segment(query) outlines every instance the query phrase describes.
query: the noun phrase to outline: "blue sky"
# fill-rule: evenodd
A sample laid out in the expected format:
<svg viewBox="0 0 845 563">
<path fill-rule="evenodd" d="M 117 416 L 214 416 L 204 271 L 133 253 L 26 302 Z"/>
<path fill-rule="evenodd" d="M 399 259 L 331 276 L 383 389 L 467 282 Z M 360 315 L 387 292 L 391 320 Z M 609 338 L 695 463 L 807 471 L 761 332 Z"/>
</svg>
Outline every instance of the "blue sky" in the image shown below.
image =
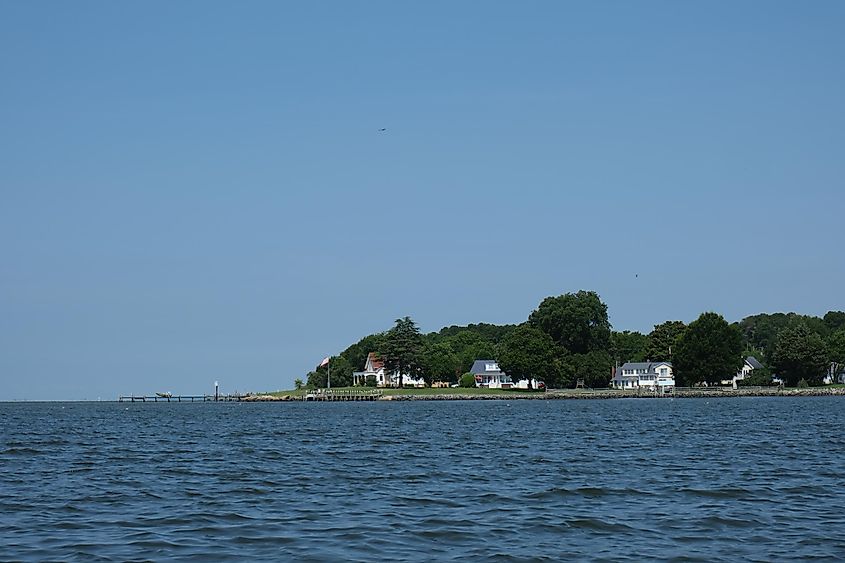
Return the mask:
<svg viewBox="0 0 845 563">
<path fill-rule="evenodd" d="M 322 358 L 410 314 L 426 332 L 451 324 L 522 322 L 543 297 L 584 289 L 597 290 L 608 305 L 613 328 L 645 331 L 667 319 L 691 320 L 711 309 L 733 321 L 758 312 L 792 311 L 817 315 L 843 307 L 843 228 L 845 4 L 838 2 L 228 2 L 197 2 L 3 2 L 0 14 L 0 399 L 110 399 L 124 393 L 203 393 L 219 380 L 223 391 L 287 389 Z"/>
</svg>

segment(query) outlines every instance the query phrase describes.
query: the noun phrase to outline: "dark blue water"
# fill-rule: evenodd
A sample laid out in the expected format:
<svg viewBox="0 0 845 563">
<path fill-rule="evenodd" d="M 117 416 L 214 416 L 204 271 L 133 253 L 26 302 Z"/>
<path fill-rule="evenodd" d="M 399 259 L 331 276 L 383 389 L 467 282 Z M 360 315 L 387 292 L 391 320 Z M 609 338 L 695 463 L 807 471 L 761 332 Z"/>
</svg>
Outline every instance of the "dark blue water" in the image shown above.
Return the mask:
<svg viewBox="0 0 845 563">
<path fill-rule="evenodd" d="M 603 559 L 756 560 L 845 558 L 845 398 L 745 399 L 709 400 L 536 401 L 225 404 L 0 404 L 0 560 L 223 560 L 227 559 L 318 560 L 520 560 Z"/>
</svg>

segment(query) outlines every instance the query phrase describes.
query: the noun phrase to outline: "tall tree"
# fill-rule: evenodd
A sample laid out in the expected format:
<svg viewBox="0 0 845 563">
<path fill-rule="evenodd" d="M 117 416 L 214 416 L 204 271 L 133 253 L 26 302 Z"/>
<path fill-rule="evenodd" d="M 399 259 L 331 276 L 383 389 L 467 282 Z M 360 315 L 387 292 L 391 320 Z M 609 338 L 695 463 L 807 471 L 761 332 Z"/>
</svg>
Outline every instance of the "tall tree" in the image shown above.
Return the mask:
<svg viewBox="0 0 845 563">
<path fill-rule="evenodd" d="M 678 343 L 688 327 L 681 321 L 667 321 L 654 326 L 653 330 L 648 336 L 648 342 L 645 352 L 645 359 L 653 361 L 672 361 L 673 353 L 677 353 Z"/>
<path fill-rule="evenodd" d="M 828 351 L 825 343 L 821 336 L 805 325 L 801 324 L 794 327 L 783 329 L 778 336 L 771 362 L 776 375 L 782 379 L 787 386 L 795 387 L 802 378 L 812 385 L 818 385 L 822 383 L 829 366 Z"/>
<path fill-rule="evenodd" d="M 406 316 L 395 321 L 395 325 L 385 335 L 379 354 L 384 362 L 385 376 L 390 377 L 397 374 L 397 387 L 403 387 L 403 375 L 407 374 L 412 377 L 420 376 L 422 369 L 422 361 L 421 354 L 423 342 L 423 338 L 416 324 L 410 317 Z"/>
<path fill-rule="evenodd" d="M 574 294 L 569 293 L 556 297 L 548 297 L 542 301 L 537 309 L 531 313 L 528 321 L 530 325 L 543 331 L 551 337 L 556 343 L 572 353 L 583 354 L 596 350 L 610 351 L 611 347 L 611 327 L 608 317 L 606 305 L 595 292 L 582 290 Z"/>
<path fill-rule="evenodd" d="M 687 384 L 702 382 L 713 384 L 733 377 L 743 364 L 742 352 L 743 348 L 741 335 L 737 326 L 729 324 L 721 315 L 708 311 L 691 323 L 678 342 L 677 351 L 672 359 L 676 379 Z"/>
<path fill-rule="evenodd" d="M 550 387 L 555 387 L 567 384 L 571 379 L 573 368 L 564 362 L 561 356 L 561 350 L 547 333 L 528 325 L 521 325 L 504 338 L 498 347 L 497 362 L 501 370 L 506 373 L 516 382 L 522 379 L 527 379 L 530 383 L 532 379 L 542 380 Z"/>
<path fill-rule="evenodd" d="M 828 329 L 832 332 L 841 330 L 845 330 L 845 312 L 841 311 L 829 311 L 824 315 L 823 320 Z"/>
<path fill-rule="evenodd" d="M 833 383 L 837 383 L 837 377 L 845 368 L 845 328 L 837 331 L 830 335 L 827 343 L 830 365 L 830 372 L 832 377 Z"/>
<path fill-rule="evenodd" d="M 611 338 L 614 358 L 621 363 L 629 362 L 642 362 L 646 357 L 646 350 L 649 343 L 649 337 L 639 332 L 633 332 L 629 331 L 617 332 L 613 331 Z"/>
<path fill-rule="evenodd" d="M 611 355 L 605 351 L 595 350 L 585 354 L 578 354 L 572 355 L 571 360 L 575 368 L 575 379 L 583 379 L 586 386 L 592 388 L 603 388 L 607 387 L 613 374 L 612 373 L 614 361 Z"/>
<path fill-rule="evenodd" d="M 457 383 L 460 375 L 466 371 L 461 371 L 461 363 L 459 359 L 447 342 L 442 342 L 432 343 L 426 342 L 423 347 L 422 360 L 423 370 L 422 368 L 423 377 L 429 386 L 434 381 L 443 381 L 451 383 Z"/>
</svg>

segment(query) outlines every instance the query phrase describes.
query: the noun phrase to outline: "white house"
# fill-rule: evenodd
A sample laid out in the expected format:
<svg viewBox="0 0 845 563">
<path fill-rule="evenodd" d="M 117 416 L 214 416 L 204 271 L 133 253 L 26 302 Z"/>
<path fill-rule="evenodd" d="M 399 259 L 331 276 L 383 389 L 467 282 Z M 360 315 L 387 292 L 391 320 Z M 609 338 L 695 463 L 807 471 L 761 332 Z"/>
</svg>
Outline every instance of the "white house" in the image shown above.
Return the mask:
<svg viewBox="0 0 845 563">
<path fill-rule="evenodd" d="M 375 352 L 369 352 L 365 365 L 364 370 L 359 372 L 353 372 L 353 385 L 360 386 L 366 385 L 368 377 L 374 378 L 377 387 L 381 387 L 396 386 L 398 381 L 398 374 L 385 374 L 384 363 Z M 407 374 L 403 374 L 402 379 L 403 386 L 418 387 L 424 387 L 426 382 L 421 378 L 415 378 Z"/>
<path fill-rule="evenodd" d="M 737 382 L 743 380 L 750 375 L 753 370 L 758 369 L 763 369 L 764 367 L 757 359 L 752 356 L 747 356 L 742 367 L 732 379 L 728 380 L 723 380 L 721 384 L 732 384 L 735 389 L 737 386 Z"/>
<path fill-rule="evenodd" d="M 470 373 L 474 374 L 476 381 L 476 386 L 481 387 L 507 389 L 513 388 L 524 389 L 538 389 L 540 385 L 539 381 L 535 379 L 522 379 L 514 383 L 512 378 L 502 371 L 495 360 L 476 360 L 470 369 Z"/>
<path fill-rule="evenodd" d="M 611 386 L 622 389 L 635 389 L 640 387 L 667 389 L 674 387 L 675 383 L 671 362 L 628 362 L 617 368 Z"/>
<path fill-rule="evenodd" d="M 513 383 L 511 377 L 501 371 L 495 360 L 476 360 L 469 371 L 475 376 L 477 386 L 482 387 L 507 389 L 512 387 Z"/>
</svg>

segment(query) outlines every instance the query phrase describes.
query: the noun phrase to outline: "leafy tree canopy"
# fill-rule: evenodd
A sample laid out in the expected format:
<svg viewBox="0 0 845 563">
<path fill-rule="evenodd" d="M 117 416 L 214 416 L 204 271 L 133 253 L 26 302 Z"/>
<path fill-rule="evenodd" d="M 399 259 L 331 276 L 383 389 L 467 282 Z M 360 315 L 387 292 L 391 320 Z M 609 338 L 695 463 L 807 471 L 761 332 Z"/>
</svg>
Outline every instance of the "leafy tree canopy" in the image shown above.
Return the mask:
<svg viewBox="0 0 845 563">
<path fill-rule="evenodd" d="M 496 325 L 483 323 L 477 324 L 470 324 L 466 326 L 451 326 L 442 328 L 439 332 L 431 334 L 437 339 L 450 339 L 462 333 L 469 333 L 479 335 L 483 340 L 498 344 L 508 334 L 516 328 L 516 325 Z"/>
<path fill-rule="evenodd" d="M 611 347 L 611 326 L 608 319 L 607 308 L 596 292 L 583 290 L 574 294 L 569 293 L 556 297 L 548 297 L 542 301 L 537 309 L 530 314 L 528 322 L 532 327 L 540 329 L 551 337 L 553 341 L 571 353 L 585 354 L 595 350 L 609 351 Z"/>
<path fill-rule="evenodd" d="M 770 357 L 774 350 L 779 333 L 784 329 L 801 325 L 805 326 L 813 332 L 826 336 L 831 330 L 826 321 L 817 317 L 790 313 L 759 314 L 746 317 L 738 323 L 745 347 L 750 347 L 762 351 L 764 357 L 757 357 L 760 361 L 769 362 Z M 829 317 L 831 322 L 835 322 L 835 311 L 833 316 Z"/>
<path fill-rule="evenodd" d="M 784 329 L 779 333 L 771 361 L 775 374 L 783 380 L 787 386 L 796 386 L 800 380 L 804 379 L 811 385 L 820 385 L 829 366 L 828 351 L 825 343 L 820 335 L 814 332 L 806 325 L 800 324 L 796 326 Z"/>
<path fill-rule="evenodd" d="M 329 365 L 320 367 L 309 373 L 307 377 L 307 383 L 309 387 L 318 388 L 324 388 L 328 386 L 329 369 L 330 369 L 331 383 L 331 387 L 344 387 L 352 385 L 352 377 L 353 367 L 345 357 L 341 356 L 331 356 Z"/>
<path fill-rule="evenodd" d="M 845 312 L 841 311 L 828 311 L 823 318 L 823 322 L 831 333 L 842 330 L 845 330 Z"/>
<path fill-rule="evenodd" d="M 681 338 L 687 330 L 686 324 L 681 321 L 668 321 L 654 326 L 654 330 L 648 335 L 648 344 L 645 351 L 645 359 L 653 361 L 672 361 L 673 354 L 677 352 L 678 344 Z"/>
<path fill-rule="evenodd" d="M 602 388 L 607 387 L 613 375 L 614 360 L 608 352 L 599 350 L 595 350 L 585 354 L 575 354 L 571 356 L 571 361 L 575 368 L 574 375 L 575 379 L 583 379 L 586 386 L 592 388 Z"/>
<path fill-rule="evenodd" d="M 491 359 L 495 357 L 495 343 L 487 339 L 483 336 L 475 331 L 463 330 L 439 341 L 440 343 L 449 345 L 458 360 L 458 368 L 460 373 L 468 372 L 471 367 L 473 362 L 478 359 Z"/>
<path fill-rule="evenodd" d="M 836 377 L 845 369 L 845 329 L 841 329 L 831 334 L 827 343 L 829 358 L 831 365 L 831 374 L 835 382 Z"/>
<path fill-rule="evenodd" d="M 461 370 L 461 363 L 458 357 L 454 352 L 449 344 L 445 342 L 433 343 L 425 342 L 421 356 L 422 372 L 426 383 L 430 385 L 434 381 L 445 381 L 451 383 L 457 383 L 459 374 L 463 373 Z"/>
<path fill-rule="evenodd" d="M 423 345 L 423 338 L 416 324 L 409 316 L 395 320 L 395 325 L 386 333 L 378 355 L 383 359 L 384 363 L 385 374 L 399 374 L 397 386 L 402 387 L 402 375 L 407 374 L 413 377 L 420 375 L 423 367 L 421 354 Z"/>
<path fill-rule="evenodd" d="M 631 362 L 640 362 L 645 360 L 646 356 L 646 351 L 649 341 L 648 336 L 636 331 L 633 332 L 629 331 L 617 332 L 613 331 L 611 336 L 613 355 L 620 363 Z"/>
<path fill-rule="evenodd" d="M 721 315 L 708 311 L 691 323 L 678 342 L 677 351 L 672 359 L 676 379 L 687 384 L 702 382 L 713 384 L 733 377 L 743 364 L 741 353 L 743 348 L 741 335 L 737 326 L 728 324 Z"/>
<path fill-rule="evenodd" d="M 564 371 L 562 364 L 561 351 L 549 335 L 539 329 L 529 325 L 521 325 L 504 338 L 498 348 L 497 361 L 501 370 L 508 374 L 515 382 L 522 379 L 535 379 L 544 381 L 547 386 L 559 386 L 563 380 Z M 565 373 L 573 372 L 570 367 Z"/>
<path fill-rule="evenodd" d="M 378 333 L 376 334 L 368 335 L 346 349 L 341 354 L 353 367 L 357 371 L 363 370 L 369 353 L 380 350 L 385 337 L 385 333 Z"/>
</svg>

